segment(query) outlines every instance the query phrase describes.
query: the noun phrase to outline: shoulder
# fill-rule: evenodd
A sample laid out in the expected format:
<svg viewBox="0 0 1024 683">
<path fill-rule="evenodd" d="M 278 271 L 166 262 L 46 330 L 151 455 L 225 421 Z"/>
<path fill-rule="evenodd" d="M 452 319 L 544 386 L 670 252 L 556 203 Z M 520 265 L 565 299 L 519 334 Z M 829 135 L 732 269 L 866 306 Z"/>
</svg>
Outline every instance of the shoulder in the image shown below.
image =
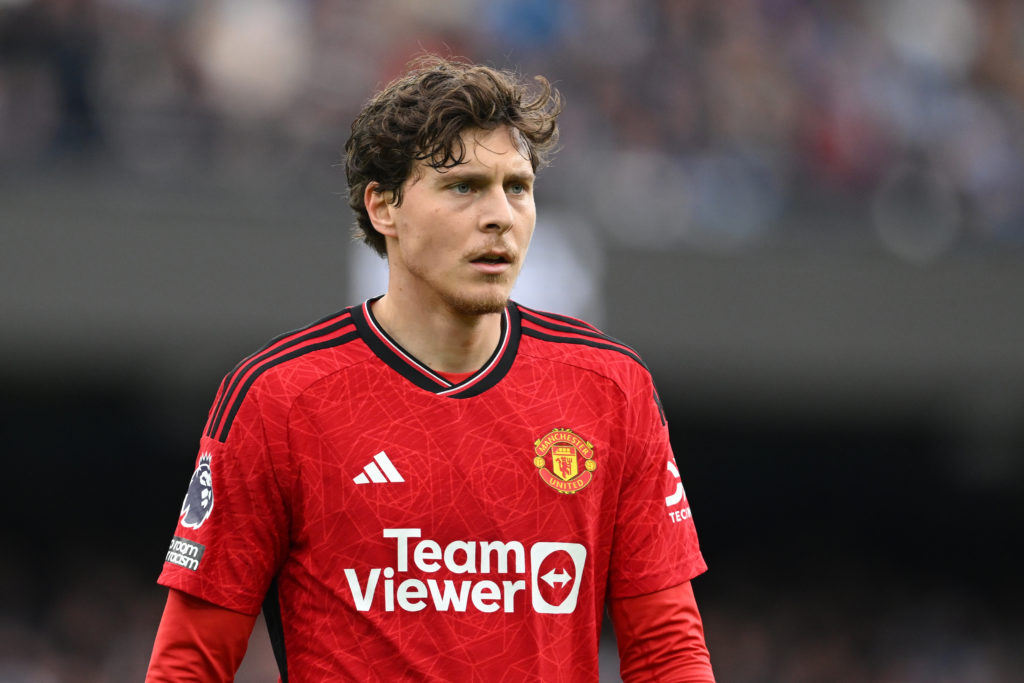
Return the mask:
<svg viewBox="0 0 1024 683">
<path fill-rule="evenodd" d="M 245 357 L 222 380 L 204 432 L 206 436 L 222 441 L 226 440 L 232 424 L 243 404 L 258 396 L 258 400 L 270 403 L 288 404 L 311 384 L 326 376 L 366 359 L 365 345 L 352 343 L 360 338 L 351 308 L 346 308 L 303 327 L 275 337 L 255 352 Z"/>
<path fill-rule="evenodd" d="M 529 308 L 516 303 L 516 308 L 519 314 L 524 348 L 521 352 L 593 371 L 621 384 L 650 383 L 650 374 L 648 368 L 637 351 L 630 346 L 606 334 L 588 322 L 568 316 Z"/>
</svg>

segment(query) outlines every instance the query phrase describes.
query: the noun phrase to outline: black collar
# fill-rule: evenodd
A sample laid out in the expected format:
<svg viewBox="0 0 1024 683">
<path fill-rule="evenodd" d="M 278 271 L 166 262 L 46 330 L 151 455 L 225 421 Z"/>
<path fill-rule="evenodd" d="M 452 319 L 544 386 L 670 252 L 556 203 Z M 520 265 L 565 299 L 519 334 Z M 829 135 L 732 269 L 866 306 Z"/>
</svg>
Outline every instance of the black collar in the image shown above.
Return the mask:
<svg viewBox="0 0 1024 683">
<path fill-rule="evenodd" d="M 480 369 L 461 382 L 454 384 L 428 367 L 403 348 L 381 327 L 372 314 L 371 306 L 379 297 L 375 297 L 350 310 L 360 336 L 379 359 L 418 387 L 436 394 L 453 398 L 467 398 L 478 395 L 497 384 L 509 371 L 517 354 L 521 332 L 519 312 L 516 304 L 510 301 L 502 313 L 500 338 L 495 350 Z"/>
</svg>

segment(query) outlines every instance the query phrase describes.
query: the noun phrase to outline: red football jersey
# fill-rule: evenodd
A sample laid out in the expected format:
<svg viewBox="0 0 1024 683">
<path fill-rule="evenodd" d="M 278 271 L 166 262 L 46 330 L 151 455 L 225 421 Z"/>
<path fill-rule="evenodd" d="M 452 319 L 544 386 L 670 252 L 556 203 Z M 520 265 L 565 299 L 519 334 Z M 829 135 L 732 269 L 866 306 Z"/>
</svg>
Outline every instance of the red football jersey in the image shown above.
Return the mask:
<svg viewBox="0 0 1024 683">
<path fill-rule="evenodd" d="M 455 385 L 417 361 L 384 332 L 372 317 L 369 301 L 277 339 L 238 365 L 222 382 L 201 441 L 197 464 L 159 582 L 208 601 L 249 615 L 264 610 L 283 681 L 334 680 L 597 681 L 599 632 L 606 598 L 642 595 L 684 583 L 706 569 L 656 392 L 648 372 L 634 351 L 581 321 L 510 304 L 502 316 L 501 341 L 481 370 Z"/>
</svg>

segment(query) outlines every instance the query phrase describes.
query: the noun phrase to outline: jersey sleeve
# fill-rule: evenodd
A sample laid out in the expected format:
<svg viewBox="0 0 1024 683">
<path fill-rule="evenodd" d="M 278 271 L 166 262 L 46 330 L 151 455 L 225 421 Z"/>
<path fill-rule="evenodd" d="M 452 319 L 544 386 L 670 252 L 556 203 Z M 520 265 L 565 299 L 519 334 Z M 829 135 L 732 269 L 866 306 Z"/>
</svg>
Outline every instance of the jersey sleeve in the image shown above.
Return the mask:
<svg viewBox="0 0 1024 683">
<path fill-rule="evenodd" d="M 609 588 L 610 598 L 622 598 L 647 594 L 684 583 L 707 569 L 700 549 L 696 530 L 680 471 L 670 443 L 668 427 L 660 401 L 650 376 L 645 372 L 634 384 L 627 422 L 630 427 L 611 558 Z"/>
<path fill-rule="evenodd" d="M 282 463 L 276 462 L 268 442 L 268 418 L 261 407 L 258 392 L 251 389 L 242 400 L 226 438 L 222 441 L 208 432 L 201 438 L 198 455 L 158 583 L 228 609 L 253 615 L 258 613 L 273 576 L 277 573 L 288 546 L 289 526 L 286 502 L 280 483 Z"/>
<path fill-rule="evenodd" d="M 154 643 L 145 683 L 175 683 L 185 680 L 201 680 L 209 682 L 232 681 L 245 654 L 256 617 L 224 609 L 174 590 L 170 590 Z"/>
<path fill-rule="evenodd" d="M 629 598 L 609 600 L 609 611 L 614 627 L 620 659 L 620 674 L 623 681 L 646 681 L 700 683 L 715 683 L 709 653 L 705 642 L 702 621 L 690 583 L 686 582 L 680 585 L 650 594 Z"/>
</svg>

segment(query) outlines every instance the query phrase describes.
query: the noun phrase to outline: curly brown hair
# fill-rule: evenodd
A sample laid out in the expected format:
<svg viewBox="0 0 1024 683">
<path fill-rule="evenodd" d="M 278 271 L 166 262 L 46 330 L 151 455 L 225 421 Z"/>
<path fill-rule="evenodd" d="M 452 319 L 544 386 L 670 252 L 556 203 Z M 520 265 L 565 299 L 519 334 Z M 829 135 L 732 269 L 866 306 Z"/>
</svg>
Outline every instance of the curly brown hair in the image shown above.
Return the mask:
<svg viewBox="0 0 1024 683">
<path fill-rule="evenodd" d="M 558 141 L 557 119 L 562 107 L 561 96 L 543 76 L 534 77 L 539 87 L 533 91 L 513 72 L 429 55 L 413 61 L 407 73 L 390 83 L 367 103 L 352 124 L 351 134 L 345 145 L 348 202 L 356 216 L 355 234 L 382 256 L 386 256 L 386 240 L 372 225 L 364 203 L 365 188 L 376 181 L 375 192 L 392 192 L 394 205 L 401 205 L 403 184 L 413 171 L 415 163 L 421 161 L 436 169 L 451 168 L 464 162 L 466 150 L 461 138 L 462 131 L 475 128 L 489 130 L 505 125 L 516 131 L 535 171 L 546 164 Z"/>
</svg>

